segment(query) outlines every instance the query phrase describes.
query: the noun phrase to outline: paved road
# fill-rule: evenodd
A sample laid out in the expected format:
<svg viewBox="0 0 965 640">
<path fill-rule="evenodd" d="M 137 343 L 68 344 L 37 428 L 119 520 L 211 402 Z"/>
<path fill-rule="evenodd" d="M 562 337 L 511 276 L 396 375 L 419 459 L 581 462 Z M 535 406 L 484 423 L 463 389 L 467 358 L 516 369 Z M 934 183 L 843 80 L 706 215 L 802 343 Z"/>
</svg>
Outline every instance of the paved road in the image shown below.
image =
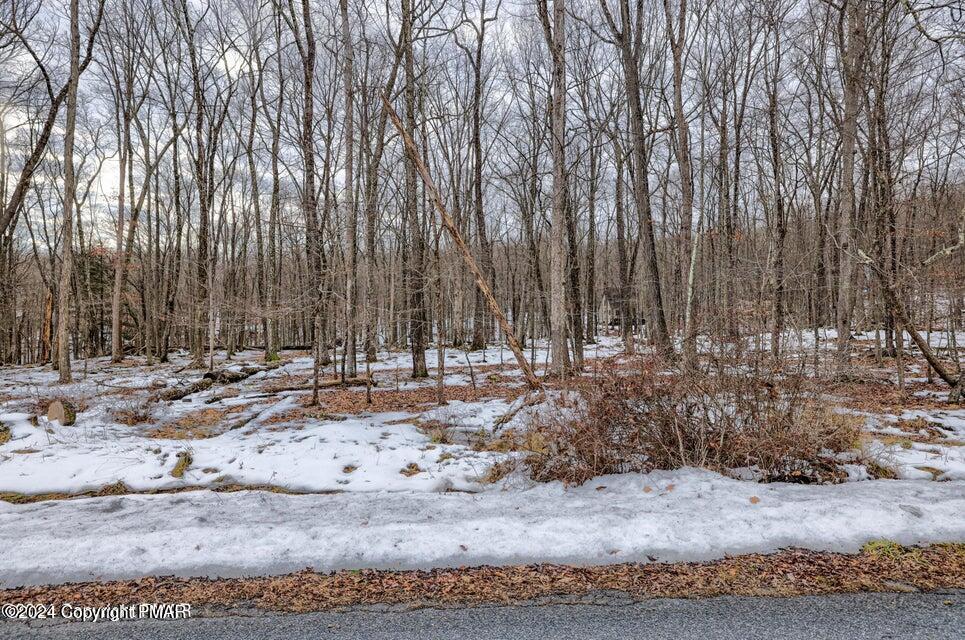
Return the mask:
<svg viewBox="0 0 965 640">
<path fill-rule="evenodd" d="M 47 639 L 244 640 L 311 640 L 332 638 L 446 640 L 540 640 L 573 639 L 580 640 L 644 638 L 648 640 L 702 638 L 725 640 L 767 639 L 808 640 L 843 639 L 955 640 L 965 638 L 965 592 L 938 594 L 868 594 L 783 599 L 730 597 L 702 600 L 657 600 L 631 604 L 619 599 L 601 600 L 602 604 L 567 604 L 404 611 L 357 611 L 295 615 L 253 615 L 194 619 L 179 622 L 77 623 L 28 627 L 20 623 L 0 623 L 0 637 L 12 640 L 40 638 Z"/>
</svg>

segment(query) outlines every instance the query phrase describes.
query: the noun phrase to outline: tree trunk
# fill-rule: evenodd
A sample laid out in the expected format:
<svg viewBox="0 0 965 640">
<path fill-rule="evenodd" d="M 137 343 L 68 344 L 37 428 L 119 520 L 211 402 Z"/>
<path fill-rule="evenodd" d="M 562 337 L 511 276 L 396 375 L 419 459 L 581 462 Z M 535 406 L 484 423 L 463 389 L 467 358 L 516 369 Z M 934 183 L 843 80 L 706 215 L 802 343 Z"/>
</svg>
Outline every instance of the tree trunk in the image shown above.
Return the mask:
<svg viewBox="0 0 965 640">
<path fill-rule="evenodd" d="M 566 270 L 566 255 L 564 243 L 568 183 L 565 150 L 566 123 L 565 118 L 566 71 L 565 52 L 565 0 L 553 0 L 552 27 L 546 0 L 538 0 L 538 10 L 543 29 L 545 41 L 552 59 L 552 94 L 550 110 L 553 175 L 550 252 L 550 345 L 551 356 L 550 371 L 554 375 L 565 376 L 571 367 L 568 346 L 565 268 Z"/>
<path fill-rule="evenodd" d="M 640 221 L 640 234 L 644 256 L 645 299 L 650 321 L 650 337 L 658 353 L 665 358 L 673 360 L 675 355 L 665 316 L 650 198 L 648 168 L 647 134 L 644 129 L 644 115 L 642 105 L 637 40 L 644 36 L 634 33 L 634 22 L 631 18 L 628 0 L 620 0 L 620 27 L 615 21 L 605 0 L 601 0 L 601 7 L 605 12 L 607 21 L 617 42 L 630 110 L 630 126 L 632 142 L 633 176 L 633 193 Z"/>
<path fill-rule="evenodd" d="M 354 97 L 353 93 L 354 79 L 354 54 L 348 15 L 348 0 L 340 0 L 340 8 L 343 69 L 344 117 L 343 145 L 345 157 L 344 166 L 344 183 L 341 201 L 342 217 L 345 225 L 346 277 L 346 334 L 344 350 L 345 365 L 343 369 L 343 376 L 357 377 L 356 338 L 357 331 L 356 320 L 356 294 L 358 278 L 356 267 L 358 224 L 354 199 Z"/>
<path fill-rule="evenodd" d="M 59 382 L 63 384 L 72 382 L 68 331 L 70 316 L 70 296 L 73 266 L 73 255 L 72 251 L 73 237 L 72 222 L 76 188 L 76 182 L 74 164 L 74 142 L 76 125 L 80 41 L 78 9 L 78 0 L 71 0 L 70 9 L 70 76 L 66 101 L 66 120 L 64 146 L 64 160 L 65 170 L 61 269 L 59 289 L 57 333 L 59 361 L 58 360 Z"/>
<path fill-rule="evenodd" d="M 412 358 L 412 377 L 417 379 L 428 377 L 425 355 L 426 346 L 425 271 L 425 257 L 424 240 L 419 215 L 415 160 L 407 154 L 405 163 L 404 196 L 405 217 L 408 225 L 410 248 L 406 262 L 407 280 L 410 289 L 409 302 L 409 335 Z M 411 0 L 402 0 L 402 43 L 404 50 L 405 84 L 404 91 L 405 125 L 408 132 L 416 131 L 415 111 L 416 107 L 414 55 L 413 46 L 413 12 Z"/>
<path fill-rule="evenodd" d="M 858 125 L 865 52 L 865 0 L 846 0 L 844 7 L 845 19 L 839 29 L 839 45 L 842 52 L 844 95 L 844 106 L 841 124 L 841 170 L 839 188 L 839 251 L 840 261 L 837 296 L 837 344 L 836 365 L 839 374 L 845 374 L 850 366 L 850 336 L 853 292 L 852 287 L 854 264 L 853 256 L 855 239 L 853 230 L 855 213 L 856 192 L 854 178 Z"/>
</svg>

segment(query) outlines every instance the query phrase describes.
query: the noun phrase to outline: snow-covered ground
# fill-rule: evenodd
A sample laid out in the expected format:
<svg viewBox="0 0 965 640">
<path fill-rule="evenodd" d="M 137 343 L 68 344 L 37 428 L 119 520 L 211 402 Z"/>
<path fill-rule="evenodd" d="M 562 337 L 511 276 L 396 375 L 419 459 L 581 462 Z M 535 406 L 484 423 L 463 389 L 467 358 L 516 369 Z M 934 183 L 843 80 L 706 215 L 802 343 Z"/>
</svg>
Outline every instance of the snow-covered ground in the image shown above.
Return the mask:
<svg viewBox="0 0 965 640">
<path fill-rule="evenodd" d="M 587 564 L 712 559 L 734 554 L 794 547 L 853 552 L 870 539 L 885 538 L 905 544 L 965 540 L 965 489 L 958 482 L 880 481 L 826 486 L 748 483 L 698 469 L 602 477 L 575 488 L 556 483 L 480 493 L 352 493 L 294 496 L 260 492 L 222 494 L 206 491 L 150 496 L 142 495 L 46 502 L 22 506 L 0 503 L 0 540 L 4 540 L 4 553 L 0 554 L 0 586 L 174 574 L 185 576 L 234 576 L 284 573 L 310 567 L 319 570 L 374 567 L 403 568 L 544 562 Z"/>
<path fill-rule="evenodd" d="M 890 414 L 871 417 L 872 433 L 877 435 L 892 436 L 890 444 L 878 440 L 869 445 L 869 453 L 897 472 L 899 477 L 909 479 L 932 479 L 944 481 L 952 480 L 965 481 L 965 410 L 907 410 L 898 415 Z M 930 437 L 931 442 L 918 442 L 907 439 L 909 435 Z M 904 430 L 894 425 L 899 424 L 907 425 Z M 917 430 L 910 433 L 908 425 Z"/>
<path fill-rule="evenodd" d="M 287 495 L 266 491 L 188 492 L 46 501 L 20 505 L 0 501 L 0 586 L 162 574 L 229 576 L 284 572 L 309 567 L 321 570 L 370 567 L 405 568 L 491 563 L 544 562 L 602 563 L 651 560 L 697 560 L 789 546 L 852 552 L 869 539 L 886 538 L 907 544 L 965 540 L 965 408 L 859 412 L 866 420 L 865 455 L 894 470 L 900 480 L 869 480 L 863 467 L 848 469 L 853 481 L 837 486 L 761 484 L 694 469 L 603 477 L 579 487 L 532 483 L 521 470 L 494 484 L 483 481 L 493 464 L 521 454 L 480 450 L 472 441 L 490 432 L 525 386 L 510 352 L 495 347 L 483 352 L 447 351 L 445 384 L 452 398 L 445 407 L 434 406 L 435 380 L 409 380 L 410 354 L 384 352 L 370 368 L 376 380 L 371 408 L 365 402 L 364 388 L 323 390 L 321 408 L 307 407 L 311 358 L 287 353 L 282 365 L 229 385 L 220 384 L 173 402 L 151 399 L 160 389 L 195 383 L 204 372 L 187 368 L 186 353 L 151 367 L 137 357 L 120 366 L 103 359 L 75 363 L 75 384 L 57 386 L 55 372 L 37 367 L 0 368 L 0 436 L 0 494 L 83 493 L 123 482 L 124 493 L 229 486 L 274 487 L 307 495 Z M 53 396 L 71 399 L 82 407 L 73 426 L 47 421 L 42 409 Z M 623 351 L 619 338 L 609 337 L 586 349 L 588 358 L 607 358 Z M 261 353 L 252 351 L 216 361 L 216 370 L 256 363 Z M 546 359 L 545 344 L 526 351 L 540 370 Z M 538 406 L 522 410 L 507 428 L 519 427 Z M 174 469 L 187 453 L 191 461 L 180 475 Z M 437 353 L 426 353 L 431 374 Z M 124 418 L 142 412 L 141 422 Z M 433 427 L 446 426 L 444 439 Z"/>
<path fill-rule="evenodd" d="M 159 439 L 123 432 L 131 428 L 108 425 L 81 430 L 56 426 L 51 428 L 31 427 L 22 414 L 1 414 L 0 419 L 11 425 L 14 439 L 2 449 L 35 453 L 11 453 L 0 465 L 0 491 L 24 493 L 81 493 L 119 482 L 136 491 L 231 484 L 272 485 L 294 491 L 365 491 L 398 490 L 435 491 L 471 489 L 494 461 L 494 454 L 474 451 L 462 445 L 434 444 L 414 426 L 414 414 L 398 412 L 303 424 L 284 422 L 267 425 L 254 419 L 243 429 L 231 430 L 214 437 L 190 441 Z M 181 451 L 190 453 L 192 461 L 179 479 L 171 475 Z M 293 403 L 284 400 L 276 410 L 292 409 Z M 420 470 L 407 476 L 401 472 L 415 469 L 413 463 Z"/>
<path fill-rule="evenodd" d="M 295 491 L 419 491 L 472 490 L 501 455 L 475 451 L 464 444 L 435 443 L 416 427 L 420 418 L 447 422 L 456 430 L 489 428 L 511 406 L 494 391 L 494 399 L 468 403 L 454 402 L 443 408 L 406 411 L 369 412 L 363 400 L 350 412 L 304 412 L 307 390 L 266 393 L 267 385 L 293 380 L 305 382 L 313 369 L 310 357 L 295 357 L 274 370 L 261 372 L 237 384 L 208 389 L 174 402 L 153 402 L 148 399 L 162 384 L 170 387 L 198 381 L 204 371 L 183 371 L 187 359 L 181 355 L 165 366 L 112 366 L 104 359 L 91 363 L 86 375 L 80 367 L 74 385 L 57 386 L 56 373 L 37 367 L 18 367 L 0 370 L 0 394 L 14 397 L 0 404 L 0 422 L 9 429 L 10 440 L 0 446 L 0 492 L 35 493 L 81 493 L 119 482 L 136 491 L 230 484 L 272 485 Z M 410 356 L 405 353 L 383 353 L 371 367 L 378 384 L 373 393 L 434 389 L 435 380 L 409 381 Z M 490 370 L 467 372 L 467 358 L 476 368 L 514 362 L 505 348 L 470 353 L 449 351 L 448 367 L 462 368 L 446 375 L 446 388 L 470 386 L 473 376 L 482 385 Z M 73 426 L 64 426 L 31 409 L 53 395 L 74 399 L 84 407 Z M 619 342 L 611 337 L 587 352 L 602 357 L 619 352 Z M 148 411 L 148 421 L 130 426 L 118 421 L 125 410 Z M 180 478 L 171 475 L 180 453 L 189 452 L 193 461 Z M 506 387 L 523 387 L 517 368 L 500 370 Z M 237 353 L 232 369 L 257 360 L 258 352 Z M 536 349 L 536 361 L 545 360 L 545 348 Z M 430 349 L 426 359 L 434 365 L 436 353 Z M 203 437 L 185 437 L 204 430 Z"/>
<path fill-rule="evenodd" d="M 826 351 L 837 350 L 837 329 L 830 327 L 824 327 L 816 330 L 804 327 L 785 330 L 781 337 L 782 348 L 790 354 L 797 352 L 813 352 L 816 347 Z M 697 337 L 697 349 L 703 353 L 718 353 L 732 350 L 735 344 L 712 339 L 708 336 L 702 335 Z M 770 349 L 771 336 L 768 332 L 757 335 L 744 336 L 740 344 L 746 352 L 758 349 L 766 352 Z M 922 332 L 921 337 L 926 338 L 930 346 L 936 349 L 947 349 L 951 344 L 951 333 L 936 330 L 931 332 Z M 884 335 L 882 331 L 867 330 L 869 331 L 853 331 L 851 335 L 854 341 L 871 345 L 875 344 L 876 339 L 883 343 Z M 906 351 L 910 351 L 913 344 L 910 334 L 901 332 Z M 965 332 L 955 332 L 955 345 L 965 346 Z M 683 348 L 682 338 L 678 338 L 676 342 L 679 350 Z"/>
</svg>

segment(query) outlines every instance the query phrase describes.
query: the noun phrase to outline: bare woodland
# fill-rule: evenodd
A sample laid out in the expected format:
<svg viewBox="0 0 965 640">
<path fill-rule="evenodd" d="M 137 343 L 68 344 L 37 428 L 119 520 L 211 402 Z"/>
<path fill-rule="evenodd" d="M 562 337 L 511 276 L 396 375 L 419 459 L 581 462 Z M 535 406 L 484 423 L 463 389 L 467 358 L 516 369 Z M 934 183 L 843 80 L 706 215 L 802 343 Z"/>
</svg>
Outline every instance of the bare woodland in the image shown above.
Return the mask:
<svg viewBox="0 0 965 640">
<path fill-rule="evenodd" d="M 70 382 L 72 361 L 139 354 L 150 364 L 181 348 L 191 353 L 195 367 L 213 367 L 213 352 L 258 348 L 270 362 L 286 347 L 313 350 L 317 396 L 319 371 L 355 378 L 385 349 L 408 350 L 414 378 L 429 376 L 429 346 L 474 350 L 505 342 L 524 351 L 542 339 L 551 344 L 550 372 L 561 376 L 583 367 L 585 347 L 603 333 L 620 333 L 629 352 L 651 349 L 664 360 L 692 367 L 703 350 L 739 345 L 760 360 L 781 364 L 791 343 L 835 341 L 826 358 L 814 348 L 814 367 L 834 375 L 852 376 L 853 332 L 873 331 L 878 362 L 919 349 L 933 374 L 958 394 L 963 380 L 956 334 L 965 328 L 965 56 L 961 4 L 904 0 L 403 0 L 383 4 L 349 0 L 1 0 L 0 28 L 0 364 L 51 364 Z M 932 334 L 946 334 L 945 347 L 933 347 Z"/>
</svg>

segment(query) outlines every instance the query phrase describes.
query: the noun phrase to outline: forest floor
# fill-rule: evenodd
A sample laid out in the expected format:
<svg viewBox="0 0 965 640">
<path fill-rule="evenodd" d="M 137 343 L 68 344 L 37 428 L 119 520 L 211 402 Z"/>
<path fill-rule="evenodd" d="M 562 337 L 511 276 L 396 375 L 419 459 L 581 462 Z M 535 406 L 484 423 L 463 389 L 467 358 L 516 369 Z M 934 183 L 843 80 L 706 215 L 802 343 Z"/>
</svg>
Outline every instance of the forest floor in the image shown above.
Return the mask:
<svg viewBox="0 0 965 640">
<path fill-rule="evenodd" d="M 300 570 L 408 570 L 466 566 L 556 563 L 586 566 L 631 563 L 709 561 L 737 554 L 771 553 L 790 548 L 853 554 L 873 540 L 886 539 L 904 545 L 965 542 L 965 408 L 947 404 L 947 390 L 926 380 L 921 364 L 908 353 L 904 390 L 897 387 L 893 368 L 876 366 L 867 335 L 856 343 L 861 375 L 853 382 L 820 384 L 839 411 L 860 416 L 862 459 L 875 465 L 847 464 L 848 480 L 837 485 L 764 483 L 695 468 L 602 476 L 579 486 L 533 482 L 521 467 L 505 472 L 526 455 L 525 425 L 546 406 L 526 406 L 503 426 L 496 422 L 526 396 L 526 386 L 509 350 L 446 351 L 445 406 L 437 405 L 436 379 L 411 381 L 408 353 L 381 353 L 371 368 L 373 388 L 328 386 L 320 390 L 320 406 L 310 406 L 312 361 L 304 352 L 284 352 L 278 365 L 264 366 L 259 350 L 216 356 L 214 370 L 234 372 L 203 384 L 203 370 L 189 368 L 187 353 L 173 354 L 169 363 L 148 366 L 143 357 L 129 357 L 121 365 L 102 359 L 75 362 L 75 384 L 59 386 L 50 367 L 7 367 L 0 372 L 0 588 L 165 576 L 220 578 L 281 575 Z M 634 366 L 616 337 L 604 337 L 588 348 L 585 380 L 602 371 Z M 48 419 L 48 406 L 57 399 L 77 410 L 73 425 Z M 547 351 L 541 347 L 526 351 L 542 370 Z M 426 353 L 431 375 L 438 354 Z"/>
</svg>

